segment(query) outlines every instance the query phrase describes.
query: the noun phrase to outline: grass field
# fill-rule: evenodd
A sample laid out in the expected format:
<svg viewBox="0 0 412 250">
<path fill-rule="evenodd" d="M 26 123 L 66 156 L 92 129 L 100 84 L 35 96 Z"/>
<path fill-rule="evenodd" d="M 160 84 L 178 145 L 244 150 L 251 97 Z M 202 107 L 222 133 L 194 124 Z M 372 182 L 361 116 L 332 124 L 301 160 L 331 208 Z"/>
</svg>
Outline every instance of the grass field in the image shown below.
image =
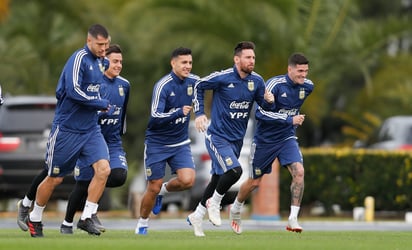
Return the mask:
<svg viewBox="0 0 412 250">
<path fill-rule="evenodd" d="M 111 230 L 98 237 L 89 235 L 77 230 L 74 235 L 61 235 L 57 229 L 44 230 L 45 238 L 31 238 L 28 232 L 23 232 L 17 229 L 0 229 L 0 250 L 12 249 L 43 250 L 75 249 L 80 250 L 119 250 L 123 249 L 168 250 L 174 249 L 185 250 L 217 249 L 221 250 L 228 249 L 256 250 L 273 249 L 322 249 L 331 249 L 335 250 L 342 249 L 361 249 L 374 250 L 383 249 L 387 250 L 404 249 L 412 249 L 412 232 L 385 232 L 359 231 L 329 232 L 307 231 L 300 234 L 283 231 L 248 231 L 240 235 L 236 235 L 230 231 L 206 231 L 207 236 L 201 238 L 195 237 L 191 231 L 150 231 L 148 235 L 144 236 L 135 235 L 133 231 L 127 230 Z"/>
</svg>

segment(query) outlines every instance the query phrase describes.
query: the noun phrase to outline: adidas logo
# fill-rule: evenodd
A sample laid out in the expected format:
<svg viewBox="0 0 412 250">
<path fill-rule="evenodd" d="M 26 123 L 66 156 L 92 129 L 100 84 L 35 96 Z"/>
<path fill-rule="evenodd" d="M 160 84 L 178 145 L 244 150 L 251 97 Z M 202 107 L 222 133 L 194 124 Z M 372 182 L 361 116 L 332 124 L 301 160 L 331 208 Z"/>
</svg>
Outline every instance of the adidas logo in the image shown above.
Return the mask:
<svg viewBox="0 0 412 250">
<path fill-rule="evenodd" d="M 173 92 L 169 95 L 171 96 L 175 96 L 175 93 Z"/>
<path fill-rule="evenodd" d="M 230 83 L 228 86 L 228 88 L 234 88 L 235 87 L 233 83 Z"/>
<path fill-rule="evenodd" d="M 285 91 L 281 96 L 282 97 L 287 97 L 287 95 Z"/>
</svg>

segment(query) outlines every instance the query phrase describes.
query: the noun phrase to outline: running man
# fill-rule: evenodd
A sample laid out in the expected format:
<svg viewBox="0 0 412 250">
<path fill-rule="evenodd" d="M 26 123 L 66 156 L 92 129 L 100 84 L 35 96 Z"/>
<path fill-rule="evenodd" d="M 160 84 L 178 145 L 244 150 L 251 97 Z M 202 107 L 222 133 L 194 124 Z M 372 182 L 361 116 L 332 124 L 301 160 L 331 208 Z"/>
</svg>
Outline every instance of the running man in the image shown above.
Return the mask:
<svg viewBox="0 0 412 250">
<path fill-rule="evenodd" d="M 148 232 L 149 215 L 152 210 L 156 213 L 160 212 L 162 196 L 167 193 L 185 190 L 193 186 L 195 179 L 195 168 L 190 146 L 189 131 L 189 126 L 190 114 L 192 107 L 193 92 L 195 83 L 199 78 L 198 76 L 191 74 L 192 64 L 192 53 L 190 49 L 181 47 L 176 49 L 172 52 L 170 64 L 172 68 L 171 72 L 160 79 L 155 85 L 153 91 L 151 107 L 151 116 L 146 130 L 144 162 L 145 160 L 145 173 L 148 184 L 142 200 L 139 219 L 135 230 L 135 234 L 146 235 Z M 165 174 L 166 164 L 170 166 L 172 172 L 178 175 L 163 184 L 163 178 Z"/>
<path fill-rule="evenodd" d="M 105 51 L 109 43 L 109 34 L 105 27 L 97 23 L 89 28 L 85 46 L 73 53 L 66 63 L 59 79 L 56 91 L 57 104 L 52 127 L 47 144 L 46 163 L 48 170 L 48 175 L 40 184 L 37 189 L 36 198 L 33 209 L 29 215 L 27 221 L 28 228 L 32 237 L 43 237 L 43 226 L 42 222 L 44 210 L 56 186 L 60 184 L 65 176 L 73 172 L 77 160 L 80 159 L 94 168 L 94 175 L 89 186 L 87 200 L 77 227 L 91 234 L 100 236 L 100 231 L 95 227 L 91 217 L 104 190 L 108 175 L 110 174 L 109 157 L 108 149 L 99 125 L 97 110 L 110 111 L 110 101 L 100 98 L 99 89 L 103 81 Z"/>
<path fill-rule="evenodd" d="M 247 41 L 238 43 L 234 50 L 234 66 L 225 70 L 213 73 L 197 82 L 195 86 L 194 111 L 196 115 L 195 124 L 197 131 L 205 133 L 205 138 L 206 147 L 212 160 L 211 179 L 205 190 L 201 200 L 194 212 L 190 214 L 187 218 L 188 223 L 193 226 L 195 236 L 205 236 L 202 226 L 203 218 L 208 211 L 209 220 L 216 226 L 221 226 L 220 210 L 221 202 L 223 197 L 233 184 L 237 182 L 241 176 L 242 172 L 242 168 L 238 160 L 243 145 L 243 141 L 246 131 L 251 109 L 255 101 L 261 106 L 267 108 L 273 108 L 273 95 L 265 89 L 265 83 L 261 76 L 254 72 L 255 60 L 255 47 L 254 43 Z M 204 109 L 204 94 L 205 90 L 213 90 L 213 100 L 211 110 L 211 125 L 207 127 L 208 121 Z"/>
<path fill-rule="evenodd" d="M 297 127 L 302 125 L 305 119 L 305 115 L 300 113 L 301 107 L 306 99 L 313 91 L 314 85 L 312 81 L 306 78 L 309 70 L 309 62 L 303 54 L 295 53 L 290 56 L 288 61 L 287 74 L 273 77 L 267 81 L 267 89 L 271 91 L 275 97 L 276 110 L 273 112 L 264 111 L 261 107 L 257 107 L 256 114 L 257 125 L 253 142 L 251 155 L 252 163 L 251 175 L 247 180 L 242 183 L 236 199 L 230 209 L 230 221 L 232 230 L 237 234 L 241 234 L 242 232 L 240 211 L 245 201 L 253 190 L 258 187 L 262 179 L 263 175 L 271 173 L 273 164 L 279 164 L 288 169 L 292 177 L 291 188 L 291 204 L 290 213 L 286 230 L 294 232 L 302 232 L 303 230 L 297 221 L 304 190 L 304 171 L 302 155 L 297 141 L 296 132 Z"/>
</svg>

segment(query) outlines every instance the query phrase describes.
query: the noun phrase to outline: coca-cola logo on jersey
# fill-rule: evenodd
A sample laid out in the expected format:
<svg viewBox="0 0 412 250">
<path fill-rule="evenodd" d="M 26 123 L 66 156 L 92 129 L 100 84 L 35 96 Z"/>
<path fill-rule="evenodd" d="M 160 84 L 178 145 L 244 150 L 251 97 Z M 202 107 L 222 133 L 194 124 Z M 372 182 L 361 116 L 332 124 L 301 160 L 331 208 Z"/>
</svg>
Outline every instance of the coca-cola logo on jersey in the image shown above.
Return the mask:
<svg viewBox="0 0 412 250">
<path fill-rule="evenodd" d="M 250 104 L 251 103 L 247 101 L 239 102 L 234 101 L 230 104 L 230 108 L 233 109 L 249 109 Z"/>
</svg>

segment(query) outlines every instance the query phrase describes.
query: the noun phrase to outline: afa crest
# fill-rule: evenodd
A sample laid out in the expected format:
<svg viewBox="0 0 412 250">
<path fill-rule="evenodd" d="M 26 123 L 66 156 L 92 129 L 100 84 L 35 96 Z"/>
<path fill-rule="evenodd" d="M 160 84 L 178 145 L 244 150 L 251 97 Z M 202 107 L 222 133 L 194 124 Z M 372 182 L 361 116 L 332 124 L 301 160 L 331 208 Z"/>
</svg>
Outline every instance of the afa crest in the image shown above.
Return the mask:
<svg viewBox="0 0 412 250">
<path fill-rule="evenodd" d="M 255 87 L 254 86 L 254 82 L 251 80 L 249 80 L 248 83 L 248 89 L 251 91 L 253 91 Z"/>
<path fill-rule="evenodd" d="M 231 158 L 229 157 L 228 156 L 225 160 L 226 165 L 229 166 L 233 165 L 233 162 Z"/>
<path fill-rule="evenodd" d="M 56 175 L 60 173 L 60 169 L 59 166 L 54 166 L 53 169 L 53 174 L 57 174 Z"/>
<path fill-rule="evenodd" d="M 304 88 L 300 88 L 299 95 L 299 99 L 304 99 L 305 97 L 305 89 Z"/>
<path fill-rule="evenodd" d="M 120 96 L 124 96 L 124 91 L 123 86 L 119 85 L 119 89 L 117 90 L 119 90 L 119 94 Z"/>
<path fill-rule="evenodd" d="M 192 85 L 188 85 L 187 90 L 187 94 L 188 96 L 192 96 L 193 94 L 193 86 Z"/>
<path fill-rule="evenodd" d="M 79 166 L 76 166 L 74 170 L 74 176 L 79 176 L 80 174 L 80 170 Z"/>
<path fill-rule="evenodd" d="M 146 168 L 146 176 L 151 176 L 152 174 L 152 172 L 150 168 Z"/>
</svg>

